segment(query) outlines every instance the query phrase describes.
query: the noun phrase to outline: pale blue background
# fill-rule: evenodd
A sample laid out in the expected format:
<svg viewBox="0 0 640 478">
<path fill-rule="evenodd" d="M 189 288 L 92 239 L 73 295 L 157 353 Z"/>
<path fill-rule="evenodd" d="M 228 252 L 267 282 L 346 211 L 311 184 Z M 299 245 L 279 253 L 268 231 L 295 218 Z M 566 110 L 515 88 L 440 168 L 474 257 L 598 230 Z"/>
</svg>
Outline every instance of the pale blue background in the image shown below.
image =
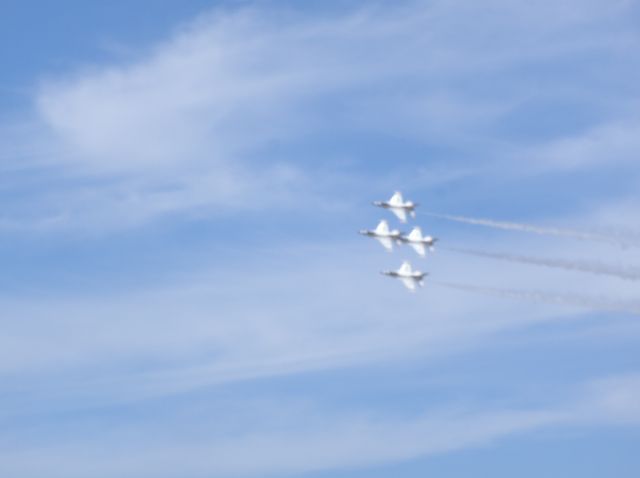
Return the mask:
<svg viewBox="0 0 640 478">
<path fill-rule="evenodd" d="M 0 303 L 0 473 L 6 477 L 279 476 L 342 477 L 422 476 L 637 477 L 640 469 L 638 318 L 628 304 L 638 302 L 638 282 L 461 256 L 442 250 L 422 261 L 405 248 L 390 254 L 355 232 L 386 217 L 398 228 L 395 218 L 369 205 L 399 189 L 428 211 L 601 232 L 637 242 L 640 175 L 640 4 L 635 1 L 487 2 L 403 2 L 3 1 L 0 5 Z M 629 266 L 640 263 L 637 249 L 511 232 L 442 221 L 418 214 L 417 223 L 449 245 Z M 398 266 L 405 257 L 440 281 L 605 298 L 629 312 L 611 312 L 477 295 L 430 285 L 413 296 L 377 272 Z M 451 450 L 417 445 L 471 419 L 505 411 L 552 413 L 550 421 L 465 442 L 465 427 L 455 432 Z M 162 63 L 181 34 L 188 54 L 213 45 L 230 56 L 217 63 L 208 56 L 177 67 Z M 205 79 L 195 87 L 215 99 L 179 100 L 183 78 Z M 343 456 L 333 445 L 347 429 L 362 443 Z M 409 428 L 426 416 L 446 423 L 422 427 L 418 440 Z M 164 94 L 127 107 L 153 88 Z M 118 125 L 139 113 L 136 131 Z M 400 430 L 391 438 L 376 426 Z M 118 120 L 106 124 L 102 108 Z M 133 100 L 118 100 L 130 87 Z"/>
</svg>

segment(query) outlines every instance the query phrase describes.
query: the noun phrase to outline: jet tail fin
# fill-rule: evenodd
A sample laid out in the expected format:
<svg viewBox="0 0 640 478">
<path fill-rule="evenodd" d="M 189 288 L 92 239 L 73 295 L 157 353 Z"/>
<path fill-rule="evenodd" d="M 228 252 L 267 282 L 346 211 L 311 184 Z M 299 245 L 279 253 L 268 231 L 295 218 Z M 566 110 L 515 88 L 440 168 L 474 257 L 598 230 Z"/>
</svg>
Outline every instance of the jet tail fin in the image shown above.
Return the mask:
<svg viewBox="0 0 640 478">
<path fill-rule="evenodd" d="M 429 238 L 431 242 L 429 248 L 430 252 L 434 252 L 435 250 L 435 243 L 438 242 L 439 239 L 438 238 L 430 237 Z"/>
</svg>

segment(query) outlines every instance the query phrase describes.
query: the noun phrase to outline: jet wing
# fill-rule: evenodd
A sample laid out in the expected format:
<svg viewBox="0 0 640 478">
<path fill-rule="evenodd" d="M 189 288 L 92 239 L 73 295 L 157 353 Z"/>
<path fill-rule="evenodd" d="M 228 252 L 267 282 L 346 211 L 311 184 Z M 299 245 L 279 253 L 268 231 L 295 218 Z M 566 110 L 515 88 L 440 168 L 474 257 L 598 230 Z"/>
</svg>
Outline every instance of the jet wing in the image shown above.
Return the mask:
<svg viewBox="0 0 640 478">
<path fill-rule="evenodd" d="M 426 253 L 426 249 L 424 244 L 422 243 L 410 243 L 411 246 L 416 252 L 418 254 L 422 257 L 425 257 Z"/>
<path fill-rule="evenodd" d="M 376 238 L 388 251 L 392 251 L 393 250 L 393 246 L 392 241 L 389 237 L 376 237 Z"/>
<path fill-rule="evenodd" d="M 390 208 L 391 212 L 404 224 L 407 220 L 406 212 L 404 209 L 400 208 Z"/>
<path fill-rule="evenodd" d="M 416 282 L 414 279 L 410 278 L 400 278 L 403 284 L 413 293 L 416 289 Z"/>
</svg>

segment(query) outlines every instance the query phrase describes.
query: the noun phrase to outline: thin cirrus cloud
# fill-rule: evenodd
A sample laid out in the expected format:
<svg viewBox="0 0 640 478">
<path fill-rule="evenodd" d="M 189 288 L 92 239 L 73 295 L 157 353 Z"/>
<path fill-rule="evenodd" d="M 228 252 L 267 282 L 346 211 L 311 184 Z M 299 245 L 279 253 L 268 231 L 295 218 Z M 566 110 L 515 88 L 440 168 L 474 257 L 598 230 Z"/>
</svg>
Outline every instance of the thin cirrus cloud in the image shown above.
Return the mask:
<svg viewBox="0 0 640 478">
<path fill-rule="evenodd" d="M 34 214 L 14 210 L 14 217 L 3 217 L 4 224 L 20 223 L 16 215 L 40 227 L 79 224 L 97 228 L 99 223 L 131 226 L 168 213 L 221 207 L 244 208 L 281 203 L 287 193 L 305 194 L 317 166 L 280 146 L 304 140 L 312 145 L 336 131 L 371 131 L 421 142 L 440 141 L 471 147 L 488 146 L 485 135 L 531 91 L 527 78 L 517 73 L 523 67 L 566 60 L 572 55 L 597 55 L 600 48 L 618 52 L 629 50 L 626 29 L 615 35 L 600 26 L 600 18 L 617 16 L 627 7 L 624 1 L 603 8 L 599 1 L 578 7 L 571 2 L 545 2 L 545 19 L 524 3 L 493 2 L 503 13 L 499 16 L 466 2 L 412 2 L 391 8 L 363 7 L 345 15 L 320 15 L 313 18 L 300 13 L 267 12 L 258 8 L 212 12 L 181 28 L 170 39 L 133 61 L 115 61 L 43 82 L 36 95 L 33 123 L 22 141 L 30 151 L 35 143 L 45 165 L 65 186 L 48 186 L 22 208 L 33 209 L 47 205 L 51 212 Z M 327 174 L 321 189 L 331 194 L 332 176 Z M 499 97 L 492 89 L 504 82 Z M 560 94 L 567 80 L 558 78 Z M 586 80 L 582 89 L 593 89 Z M 479 160 L 490 161 L 485 152 Z"/>
<path fill-rule="evenodd" d="M 93 423 L 102 427 L 100 433 L 82 443 L 62 438 L 54 445 L 43 446 L 36 444 L 20 449 L 3 451 L 0 470 L 10 475 L 37 476 L 44 472 L 53 477 L 100 476 L 173 476 L 177 474 L 217 476 L 298 473 L 340 468 L 368 466 L 489 445 L 509 437 L 513 439 L 526 432 L 560 426 L 576 428 L 623 422 L 627 424 L 636 423 L 640 418 L 640 412 L 634 399 L 639 387 L 638 375 L 607 376 L 599 380 L 563 387 L 570 398 L 555 404 L 535 407 L 510 407 L 481 411 L 459 406 L 424 412 L 407 419 L 378 417 L 370 413 L 349 415 L 321 410 L 309 404 L 286 403 L 290 411 L 284 419 L 281 403 L 251 403 L 246 399 L 236 403 L 235 409 L 243 409 L 250 414 L 258 410 L 263 418 L 247 432 L 236 426 L 226 431 L 227 421 L 219 417 L 209 417 L 215 423 L 200 423 L 200 432 L 187 438 L 191 445 L 175 445 L 175 436 L 184 433 L 184 423 L 194 418 L 184 412 L 173 415 L 164 413 L 160 421 L 156 415 L 153 424 L 129 423 Z M 268 415 L 283 420 L 276 428 L 263 419 Z M 113 437 L 121 437 L 116 447 Z"/>
<path fill-rule="evenodd" d="M 276 379 L 297 379 L 314 388 L 320 375 L 363 369 L 384 392 L 401 384 L 401 376 L 380 385 L 378 369 L 399 364 L 442 368 L 448 380 L 459 381 L 456 357 L 499 346 L 499 335 L 526 341 L 537 326 L 577 334 L 589 319 L 622 321 L 637 309 L 635 283 L 582 273 L 598 267 L 579 259 L 554 264 L 570 271 L 517 264 L 532 249 L 541 257 L 593 256 L 595 247 L 602 248 L 602 262 L 631 259 L 598 235 L 583 237 L 570 212 L 565 215 L 567 228 L 521 236 L 521 255 L 487 266 L 486 257 L 432 255 L 425 266 L 435 280 L 459 286 L 456 290 L 427 285 L 421 294 L 406 295 L 402 286 L 376 274 L 385 264 L 377 245 L 343 238 L 346 221 L 333 221 L 336 240 L 310 243 L 282 234 L 273 248 L 269 233 L 251 229 L 254 239 L 238 246 L 244 254 L 227 258 L 236 230 L 215 227 L 202 262 L 185 277 L 175 277 L 170 265 L 157 268 L 168 277 L 162 288 L 127 262 L 127 252 L 117 255 L 118 266 L 98 279 L 112 284 L 128 273 L 141 283 L 136 290 L 101 290 L 92 296 L 75 287 L 52 287 L 51 296 L 2 297 L 0 351 L 2 443 L 16 441 L 0 458 L 0 471 L 8 476 L 164 476 L 292 473 L 387 463 L 472 447 L 549 426 L 636 422 L 637 379 L 615 378 L 590 385 L 574 401 L 552 393 L 543 407 L 517 403 L 500 411 L 483 393 L 474 406 L 411 414 L 395 402 L 380 404 L 372 394 L 328 411 L 321 403 L 295 414 L 291 388 L 279 387 Z M 611 145 L 625 165 L 632 164 L 633 116 L 611 88 L 601 96 L 602 79 L 588 67 L 604 56 L 611 58 L 607 72 L 623 81 L 634 67 L 627 54 L 636 45 L 624 17 L 630 2 L 565 1 L 491 2 L 411 2 L 360 7 L 346 13 L 224 8 L 201 16 L 134 60 L 117 60 L 44 80 L 35 96 L 31 120 L 1 160 L 9 176 L 0 190 L 9 199 L 0 218 L 1 228 L 138 227 L 155 218 L 181 214 L 273 208 L 317 194 L 321 204 L 349 189 L 368 199 L 369 181 L 388 189 L 387 172 L 408 188 L 457 181 L 469 183 L 497 157 L 512 160 L 498 178 L 514 170 L 529 174 L 540 156 L 519 154 L 518 141 L 504 131 L 515 110 L 542 97 L 551 103 L 571 91 L 571 99 L 608 114 L 579 131 L 528 139 L 526 147 L 550 158 L 547 170 L 607 165 L 603 159 Z M 458 149 L 461 158 L 438 164 L 403 164 L 402 150 L 386 159 L 383 170 L 368 157 L 348 171 L 323 169 L 316 148 L 340 134 L 416 145 Z M 485 217 L 513 217 L 517 223 L 484 223 L 496 249 L 513 250 L 512 241 L 496 247 L 498 233 L 528 229 L 530 220 L 515 203 L 510 211 L 488 211 Z M 270 397 L 278 404 L 255 413 L 256 419 L 229 423 L 227 412 L 252 415 L 244 387 L 257 387 L 256 401 Z M 482 390 L 503 387 L 484 370 Z M 479 227 L 464 238 L 483 250 Z M 633 224 L 636 204 L 630 202 L 621 222 Z M 62 259 L 48 266 L 55 277 L 69 265 Z M 372 415 L 351 413 L 348 406 L 377 409 Z M 215 401 L 227 392 L 238 408 Z M 403 169 L 424 171 L 403 182 Z M 396 267 L 403 250 L 388 258 L 388 267 Z M 177 404 L 206 401 L 188 412 Z M 88 264 L 77 273 L 101 275 Z M 615 356 L 597 370 L 617 367 Z M 326 393 L 342 386 L 329 378 Z M 446 198 L 456 201 L 464 194 L 450 191 Z M 453 235 L 445 222 L 443 243 Z"/>
<path fill-rule="evenodd" d="M 297 428 L 271 432 L 254 432 L 244 436 L 195 440 L 190 447 L 172 445 L 167 434 L 166 424 L 156 425 L 156 436 L 142 436 L 125 428 L 109 432 L 128 437 L 125 441 L 129 453 L 124 453 L 109 443 L 101 444 L 99 439 L 86 444 L 75 443 L 18 451 L 2 457 L 1 472 L 23 476 L 35 476 L 46 471 L 51 476 L 80 477 L 90 473 L 94 476 L 174 476 L 178 473 L 194 476 L 264 475 L 305 472 L 385 463 L 478 446 L 517 433 L 534 429 L 559 420 L 555 413 L 535 410 L 459 414 L 450 416 L 422 417 L 409 421 L 379 421 L 363 418 L 351 418 L 341 417 L 314 427 Z M 310 419 L 308 415 L 302 418 L 307 424 Z"/>
<path fill-rule="evenodd" d="M 47 396 L 46 405 L 54 408 L 135 401 L 147 398 L 168 396 L 215 385 L 266 377 L 295 375 L 389 362 L 410 362 L 418 356 L 423 361 L 469 352 L 497 333 L 517 330 L 540 323 L 580 319 L 585 311 L 615 310 L 630 314 L 636 311 L 634 283 L 603 283 L 597 275 L 568 283 L 562 275 L 555 275 L 543 268 L 524 271 L 522 265 L 506 263 L 488 275 L 486 261 L 472 262 L 467 257 L 438 255 L 430 258 L 430 277 L 422 293 L 407 299 L 401 286 L 376 275 L 377 244 L 354 246 L 346 249 L 317 252 L 312 247 L 298 252 L 305 260 L 273 268 L 269 260 L 252 263 L 250 272 L 212 264 L 203 278 L 132 292 L 103 293 L 104 297 L 75 297 L 41 300 L 35 303 L 27 299 L 1 302 L 7 318 L 22 318 L 4 323 L 5 336 L 0 339 L 2 366 L 7 388 L 21 389 L 33 399 Z M 438 282 L 473 284 L 460 291 L 439 288 Z M 270 257 L 287 257 L 287 245 Z M 4 403 L 4 412 L 23 405 Z M 504 292 L 505 286 L 517 288 L 518 292 Z M 52 372 L 57 378 L 52 382 L 48 378 Z M 370 299 L 373 290 L 377 300 Z"/>
</svg>

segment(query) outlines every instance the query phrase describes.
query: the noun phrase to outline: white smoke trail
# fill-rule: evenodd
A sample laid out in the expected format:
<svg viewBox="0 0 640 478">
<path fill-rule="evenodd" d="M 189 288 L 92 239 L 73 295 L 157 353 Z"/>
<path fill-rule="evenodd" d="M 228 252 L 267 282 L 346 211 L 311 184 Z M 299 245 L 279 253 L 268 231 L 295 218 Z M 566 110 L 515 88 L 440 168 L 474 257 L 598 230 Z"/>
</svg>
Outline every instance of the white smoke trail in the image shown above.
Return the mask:
<svg viewBox="0 0 640 478">
<path fill-rule="evenodd" d="M 433 280 L 429 283 L 452 289 L 471 292 L 503 298 L 550 304 L 568 305 L 598 311 L 621 312 L 636 315 L 640 315 L 640 303 L 632 303 L 608 300 L 603 298 L 561 294 L 550 292 L 519 290 L 497 288 L 456 283 L 437 281 Z"/>
<path fill-rule="evenodd" d="M 540 266 L 559 269 L 583 272 L 594 274 L 611 276 L 627 280 L 635 281 L 640 280 L 640 268 L 616 266 L 597 262 L 575 261 L 555 259 L 498 253 L 469 249 L 450 247 L 441 247 L 441 248 L 452 252 L 506 261 Z"/>
<path fill-rule="evenodd" d="M 452 215 L 427 212 L 422 213 L 432 217 L 474 225 L 479 225 L 493 228 L 526 232 L 542 235 L 558 236 L 590 241 L 602 242 L 616 245 L 621 247 L 640 246 L 640 241 L 636 239 L 631 239 L 615 234 L 603 234 L 549 227 L 543 227 L 527 224 L 491 220 L 491 219 L 474 218 Z"/>
</svg>

